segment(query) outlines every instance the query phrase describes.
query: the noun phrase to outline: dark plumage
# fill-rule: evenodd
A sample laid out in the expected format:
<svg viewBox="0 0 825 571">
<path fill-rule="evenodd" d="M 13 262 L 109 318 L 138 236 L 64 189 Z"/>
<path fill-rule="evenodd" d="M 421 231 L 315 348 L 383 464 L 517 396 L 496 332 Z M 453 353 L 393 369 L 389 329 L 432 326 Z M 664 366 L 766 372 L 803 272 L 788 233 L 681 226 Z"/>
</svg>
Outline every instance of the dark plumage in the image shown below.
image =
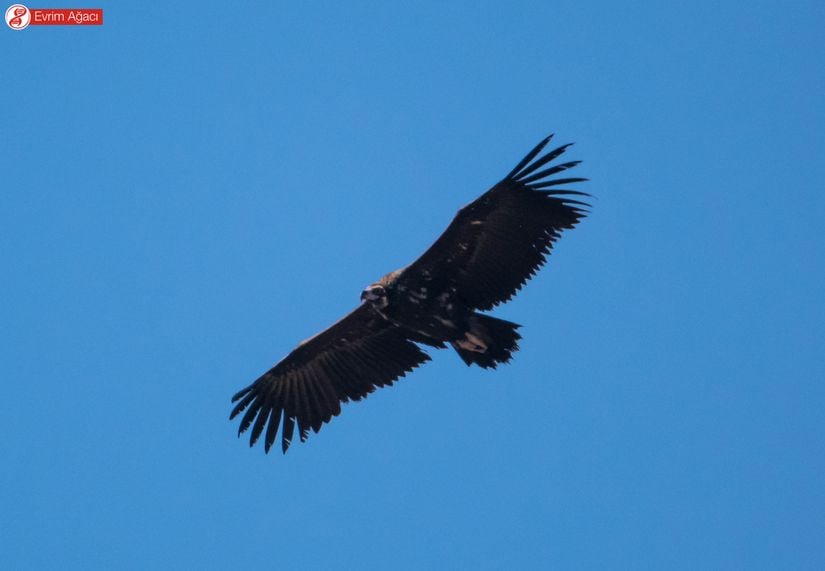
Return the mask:
<svg viewBox="0 0 825 571">
<path fill-rule="evenodd" d="M 378 387 L 388 386 L 431 358 L 418 345 L 441 348 L 451 345 L 467 365 L 494 368 L 500 363 L 507 363 L 518 348 L 518 325 L 480 313 L 511 299 L 542 265 L 563 230 L 573 228 L 586 213 L 587 204 L 570 197 L 587 194 L 558 187 L 587 180 L 583 178 L 549 178 L 580 164 L 576 161 L 547 166 L 570 146 L 565 144 L 539 157 L 552 135 L 537 145 L 504 179 L 461 210 L 438 240 L 411 265 L 388 274 L 361 292 L 362 304 L 331 327 L 302 343 L 274 367 L 233 397 L 234 407 L 229 418 L 242 414 L 238 435 L 250 429 L 250 447 L 263 435 L 267 453 L 275 440 L 282 419 L 282 451 L 290 447 L 296 422 L 301 440 L 340 413 L 340 403 L 363 398 Z"/>
</svg>

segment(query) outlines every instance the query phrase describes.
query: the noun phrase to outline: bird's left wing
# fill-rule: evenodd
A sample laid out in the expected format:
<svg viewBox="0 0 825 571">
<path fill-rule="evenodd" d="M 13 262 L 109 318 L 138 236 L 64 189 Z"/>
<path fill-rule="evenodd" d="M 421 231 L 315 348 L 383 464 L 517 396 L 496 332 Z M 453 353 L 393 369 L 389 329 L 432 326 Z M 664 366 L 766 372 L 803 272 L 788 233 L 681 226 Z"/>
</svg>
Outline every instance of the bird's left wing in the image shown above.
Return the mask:
<svg viewBox="0 0 825 571">
<path fill-rule="evenodd" d="M 570 145 L 564 145 L 539 156 L 552 135 L 539 143 L 502 181 L 460 210 L 446 230 L 427 251 L 400 274 L 397 283 L 410 288 L 429 283 L 437 290 L 453 289 L 464 302 L 475 309 L 486 310 L 511 298 L 542 265 L 563 230 L 572 228 L 588 213 L 582 208 L 588 205 L 571 197 L 588 195 L 580 191 L 565 189 L 567 185 L 588 180 L 580 177 L 552 177 L 578 165 L 578 160 L 551 165 L 553 161 L 562 155 Z"/>
<path fill-rule="evenodd" d="M 302 442 L 306 439 L 310 429 L 317 433 L 323 424 L 341 412 L 340 403 L 352 400 L 360 400 L 377 388 L 390 385 L 397 379 L 431 358 L 406 337 L 403 332 L 376 314 L 368 304 L 363 304 L 327 329 L 302 343 L 285 358 L 249 386 L 234 395 L 232 401 L 237 403 L 231 412 L 230 420 L 246 410 L 239 427 L 239 435 L 251 427 L 250 446 L 254 445 L 265 429 L 265 449 L 267 453 L 274 442 L 283 416 L 282 449 L 285 453 L 292 439 L 296 421 Z"/>
</svg>

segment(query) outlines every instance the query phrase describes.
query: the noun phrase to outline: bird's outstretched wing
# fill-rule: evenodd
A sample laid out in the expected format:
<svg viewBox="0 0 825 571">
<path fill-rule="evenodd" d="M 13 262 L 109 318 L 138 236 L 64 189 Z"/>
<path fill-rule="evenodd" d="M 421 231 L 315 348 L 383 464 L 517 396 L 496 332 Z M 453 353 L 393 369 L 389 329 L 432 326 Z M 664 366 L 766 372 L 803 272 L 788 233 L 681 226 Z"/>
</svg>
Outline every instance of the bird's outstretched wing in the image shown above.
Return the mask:
<svg viewBox="0 0 825 571">
<path fill-rule="evenodd" d="M 296 421 L 302 441 L 306 439 L 310 429 L 317 433 L 323 424 L 341 412 L 340 403 L 352 400 L 359 400 L 379 387 L 387 386 L 431 358 L 405 336 L 403 332 L 376 314 L 367 303 L 362 305 L 324 331 L 303 342 L 285 358 L 249 386 L 237 393 L 232 400 L 237 403 L 231 413 L 230 420 L 246 410 L 239 427 L 239 435 L 251 427 L 250 446 L 254 445 L 266 428 L 264 441 L 266 453 L 274 443 L 283 416 L 282 449 L 285 453 L 292 440 Z"/>
<path fill-rule="evenodd" d="M 468 305 L 478 310 L 487 310 L 510 299 L 535 273 L 546 260 L 554 243 L 563 230 L 573 228 L 587 213 L 588 204 L 572 198 L 589 194 L 559 187 L 588 180 L 583 178 L 550 178 L 577 165 L 580 161 L 565 162 L 543 168 L 564 153 L 570 145 L 563 145 L 539 157 L 552 135 L 542 141 L 501 181 L 477 199 L 461 209 L 446 230 L 424 254 L 404 270 L 399 277 L 399 284 L 437 281 L 440 288 L 453 288 Z"/>
</svg>

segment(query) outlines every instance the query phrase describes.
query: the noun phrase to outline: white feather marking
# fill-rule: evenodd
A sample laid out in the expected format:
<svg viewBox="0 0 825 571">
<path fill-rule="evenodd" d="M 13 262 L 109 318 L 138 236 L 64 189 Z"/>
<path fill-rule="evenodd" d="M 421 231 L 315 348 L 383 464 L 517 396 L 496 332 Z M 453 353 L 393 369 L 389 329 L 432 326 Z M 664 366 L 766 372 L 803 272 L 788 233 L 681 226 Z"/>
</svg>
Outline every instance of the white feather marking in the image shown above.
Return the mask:
<svg viewBox="0 0 825 571">
<path fill-rule="evenodd" d="M 468 331 L 469 332 L 465 332 L 465 338 L 470 342 L 474 344 L 478 347 L 481 348 L 481 352 L 486 351 L 488 347 L 484 341 L 472 333 Z"/>
<path fill-rule="evenodd" d="M 468 332 L 464 334 L 467 339 L 461 339 L 454 342 L 463 349 L 469 351 L 473 352 L 482 353 L 486 352 L 487 348 L 478 338 L 471 334 Z"/>
<path fill-rule="evenodd" d="M 436 319 L 441 323 L 446 326 L 451 328 L 455 328 L 455 324 L 452 320 L 444 319 L 438 316 L 435 316 L 435 320 Z"/>
<path fill-rule="evenodd" d="M 421 288 L 420 293 L 417 293 L 412 291 L 410 292 L 410 296 L 411 300 L 414 297 L 420 300 L 423 300 L 427 298 L 426 292 L 427 292 L 426 288 Z"/>
</svg>

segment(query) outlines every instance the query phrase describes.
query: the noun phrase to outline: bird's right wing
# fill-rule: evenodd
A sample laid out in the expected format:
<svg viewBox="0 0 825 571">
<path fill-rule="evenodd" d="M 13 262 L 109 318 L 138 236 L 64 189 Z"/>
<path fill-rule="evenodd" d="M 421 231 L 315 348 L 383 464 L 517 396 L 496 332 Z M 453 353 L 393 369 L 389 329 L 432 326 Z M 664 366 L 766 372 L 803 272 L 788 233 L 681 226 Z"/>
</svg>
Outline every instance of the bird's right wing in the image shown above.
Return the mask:
<svg viewBox="0 0 825 571">
<path fill-rule="evenodd" d="M 363 304 L 327 329 L 302 343 L 285 358 L 249 386 L 237 393 L 232 399 L 236 404 L 231 413 L 230 420 L 246 410 L 239 427 L 239 435 L 251 427 L 250 446 L 254 445 L 266 428 L 264 451 L 268 452 L 274 441 L 283 416 L 282 449 L 285 453 L 292 439 L 296 420 L 302 442 L 306 439 L 311 428 L 317 433 L 323 424 L 341 412 L 340 403 L 352 400 L 359 400 L 379 387 L 391 385 L 394 381 L 431 358 L 406 337 L 403 332 L 376 314 L 369 304 Z"/>
</svg>

